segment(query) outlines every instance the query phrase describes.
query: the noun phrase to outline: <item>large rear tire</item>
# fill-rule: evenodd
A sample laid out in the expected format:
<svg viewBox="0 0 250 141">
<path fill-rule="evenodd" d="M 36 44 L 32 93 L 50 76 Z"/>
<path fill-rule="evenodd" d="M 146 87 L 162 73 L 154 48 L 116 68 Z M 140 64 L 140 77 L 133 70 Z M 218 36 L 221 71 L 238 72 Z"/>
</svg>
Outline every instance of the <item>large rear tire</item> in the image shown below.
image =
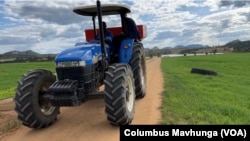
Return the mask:
<svg viewBox="0 0 250 141">
<path fill-rule="evenodd" d="M 105 111 L 107 115 L 107 120 L 113 125 L 127 125 L 131 123 L 134 117 L 135 107 L 135 93 L 134 86 L 133 73 L 131 67 L 127 64 L 122 64 L 116 63 L 118 64 L 112 64 L 112 65 L 108 67 L 108 71 L 106 72 L 106 76 L 104 81 L 105 87 L 104 91 L 105 95 L 104 97 L 105 105 Z"/>
<path fill-rule="evenodd" d="M 16 90 L 16 94 L 14 99 L 15 103 L 15 110 L 18 114 L 18 118 L 22 123 L 24 125 L 31 128 L 42 128 L 47 127 L 53 124 L 56 120 L 59 113 L 59 108 L 60 107 L 54 106 L 50 103 L 49 99 L 42 98 L 43 93 L 44 94 L 48 94 L 48 87 L 56 81 L 56 77 L 50 71 L 44 70 L 36 70 L 30 72 L 24 76 L 23 77 L 19 82 Z"/>
<path fill-rule="evenodd" d="M 146 94 L 146 63 L 144 49 L 142 44 L 140 43 L 134 43 L 134 45 L 131 59 L 129 63 L 131 65 L 133 72 L 134 78 L 135 90 L 136 94 L 136 98 L 143 98 Z"/>
</svg>

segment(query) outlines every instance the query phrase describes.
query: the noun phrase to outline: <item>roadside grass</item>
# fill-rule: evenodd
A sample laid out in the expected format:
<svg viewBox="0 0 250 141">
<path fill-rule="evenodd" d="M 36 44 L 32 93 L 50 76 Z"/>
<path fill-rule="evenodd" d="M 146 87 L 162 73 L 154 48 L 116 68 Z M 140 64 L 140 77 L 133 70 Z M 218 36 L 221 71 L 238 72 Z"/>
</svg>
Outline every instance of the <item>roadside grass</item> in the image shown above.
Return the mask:
<svg viewBox="0 0 250 141">
<path fill-rule="evenodd" d="M 250 53 L 229 53 L 231 54 L 215 55 L 192 56 L 180 57 L 168 57 L 162 58 L 161 68 L 162 68 L 164 75 L 164 88 L 162 104 L 162 113 L 163 119 L 162 124 L 250 124 L 250 93 Z M 190 73 L 192 68 L 200 68 L 210 70 L 217 72 L 218 76 L 213 76 Z"/>
<path fill-rule="evenodd" d="M 21 79 L 22 75 L 26 73 L 31 70 L 38 69 L 47 69 L 53 71 L 51 72 L 55 72 L 55 66 L 54 62 L 26 62 L 24 63 L 4 63 L 0 64 L 0 79 L 1 77 L 0 86 L 0 100 L 3 99 L 9 98 L 14 96 L 15 92 L 15 89 L 17 85 L 18 80 Z"/>
<path fill-rule="evenodd" d="M 16 130 L 16 129 L 20 128 L 22 124 L 21 121 L 20 121 L 15 117 L 11 115 L 5 114 L 1 112 L 0 113 L 0 141 L 1 139 L 1 135 L 2 135 L 7 132 Z"/>
<path fill-rule="evenodd" d="M 9 120 L 5 122 L 4 126 L 4 130 L 3 128 L 2 132 L 7 132 L 20 128 L 22 125 L 21 121 L 17 119 L 12 119 L 14 120 Z"/>
</svg>

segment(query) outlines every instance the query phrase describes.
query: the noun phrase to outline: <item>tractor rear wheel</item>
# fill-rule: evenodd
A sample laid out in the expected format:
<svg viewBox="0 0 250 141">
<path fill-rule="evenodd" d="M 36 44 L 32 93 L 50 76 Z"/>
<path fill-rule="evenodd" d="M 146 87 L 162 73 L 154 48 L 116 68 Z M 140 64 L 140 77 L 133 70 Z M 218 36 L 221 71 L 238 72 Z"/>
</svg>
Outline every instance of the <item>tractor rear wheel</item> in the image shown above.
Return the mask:
<svg viewBox="0 0 250 141">
<path fill-rule="evenodd" d="M 133 72 L 134 78 L 135 90 L 136 94 L 136 98 L 143 98 L 146 94 L 146 63 L 144 49 L 142 44 L 140 43 L 134 43 L 134 45 L 131 59 L 129 63 L 131 65 Z"/>
<path fill-rule="evenodd" d="M 127 125 L 131 123 L 134 117 L 135 103 L 135 91 L 134 86 L 133 73 L 131 67 L 127 64 L 122 64 L 118 63 L 116 64 L 112 64 L 112 65 L 108 67 L 108 71 L 106 72 L 106 76 L 104 81 L 105 87 L 104 91 L 105 95 L 104 97 L 105 105 L 105 113 L 106 111 L 108 121 L 113 125 Z"/>
<path fill-rule="evenodd" d="M 44 70 L 36 70 L 30 72 L 24 76 L 23 77 L 19 82 L 16 90 L 16 94 L 14 99 L 15 103 L 15 110 L 18 114 L 18 118 L 22 123 L 24 125 L 31 128 L 43 128 L 48 126 L 54 123 L 56 120 L 59 113 L 59 107 L 55 106 L 54 105 L 53 107 L 49 100 L 41 96 L 48 94 L 48 87 L 56 81 L 56 77 L 50 71 Z"/>
</svg>

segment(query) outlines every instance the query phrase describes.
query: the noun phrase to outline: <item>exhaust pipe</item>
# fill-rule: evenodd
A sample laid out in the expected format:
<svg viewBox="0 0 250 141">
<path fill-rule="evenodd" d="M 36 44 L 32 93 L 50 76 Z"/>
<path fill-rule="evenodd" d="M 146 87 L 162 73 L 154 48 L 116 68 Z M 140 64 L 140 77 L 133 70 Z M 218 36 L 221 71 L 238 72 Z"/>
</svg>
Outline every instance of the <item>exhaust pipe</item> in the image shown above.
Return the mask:
<svg viewBox="0 0 250 141">
<path fill-rule="evenodd" d="M 97 13 L 99 25 L 100 38 L 101 44 L 102 56 L 103 60 L 106 60 L 106 57 L 107 53 L 105 48 L 104 35 L 103 27 L 102 22 L 102 15 L 101 2 L 98 0 L 97 1 Z"/>
</svg>

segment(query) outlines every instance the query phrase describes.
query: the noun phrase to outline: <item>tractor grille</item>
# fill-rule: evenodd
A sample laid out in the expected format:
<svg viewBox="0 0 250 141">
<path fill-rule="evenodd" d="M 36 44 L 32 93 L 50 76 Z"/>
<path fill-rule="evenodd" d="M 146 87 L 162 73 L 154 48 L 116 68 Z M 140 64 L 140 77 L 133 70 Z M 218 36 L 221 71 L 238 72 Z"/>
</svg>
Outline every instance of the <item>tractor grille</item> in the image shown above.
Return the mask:
<svg viewBox="0 0 250 141">
<path fill-rule="evenodd" d="M 64 79 L 77 80 L 83 82 L 87 82 L 92 80 L 93 78 L 94 80 L 94 73 L 95 71 L 93 65 L 89 65 L 91 66 L 81 67 L 70 67 L 56 68 L 57 76 L 59 80 L 66 80 Z"/>
</svg>

